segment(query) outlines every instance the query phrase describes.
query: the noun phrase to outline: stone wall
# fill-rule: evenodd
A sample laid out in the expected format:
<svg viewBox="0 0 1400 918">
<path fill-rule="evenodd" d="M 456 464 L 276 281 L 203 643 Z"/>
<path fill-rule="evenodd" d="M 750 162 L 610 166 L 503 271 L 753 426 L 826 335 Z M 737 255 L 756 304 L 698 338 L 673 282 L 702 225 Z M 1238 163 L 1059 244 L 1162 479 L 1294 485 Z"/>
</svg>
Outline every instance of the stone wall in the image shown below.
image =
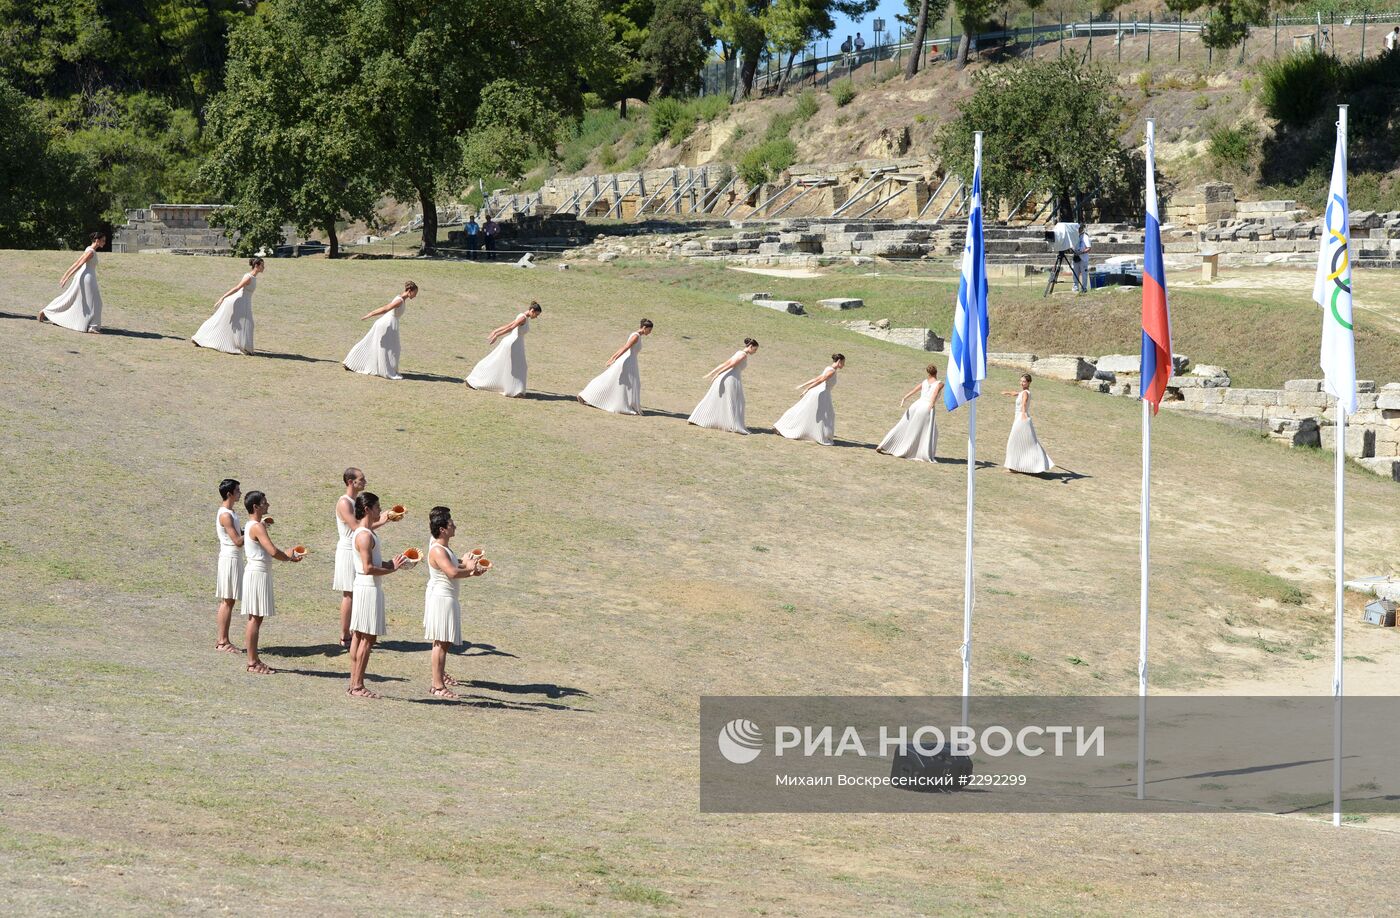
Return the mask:
<svg viewBox="0 0 1400 918">
<path fill-rule="evenodd" d="M 1174 376 L 1169 378 L 1162 408 L 1185 410 L 1254 425 L 1271 439 L 1293 446 L 1336 448 L 1336 401 L 1322 391 L 1323 381 L 1315 379 L 1288 380 L 1281 389 L 1233 388 L 1227 371 L 1220 367 L 1201 365 L 1188 369 L 1186 358 L 1177 356 Z M 1390 383 L 1378 389 L 1373 381 L 1358 380 L 1358 412 L 1348 418 L 1343 453 L 1373 473 L 1400 481 L 1400 383 Z M 1139 393 L 1139 355 L 1107 355 L 1097 359 L 1094 377 L 1080 384 L 1099 392 L 1137 398 Z"/>
<path fill-rule="evenodd" d="M 154 204 L 149 208 L 126 211 L 127 223 L 115 230 L 112 248 L 113 252 L 175 252 L 229 254 L 233 247 L 233 238 L 221 228 L 210 226 L 209 217 L 223 205 L 193 204 Z M 295 245 L 301 242 L 292 225 L 282 227 L 287 244 Z"/>
</svg>

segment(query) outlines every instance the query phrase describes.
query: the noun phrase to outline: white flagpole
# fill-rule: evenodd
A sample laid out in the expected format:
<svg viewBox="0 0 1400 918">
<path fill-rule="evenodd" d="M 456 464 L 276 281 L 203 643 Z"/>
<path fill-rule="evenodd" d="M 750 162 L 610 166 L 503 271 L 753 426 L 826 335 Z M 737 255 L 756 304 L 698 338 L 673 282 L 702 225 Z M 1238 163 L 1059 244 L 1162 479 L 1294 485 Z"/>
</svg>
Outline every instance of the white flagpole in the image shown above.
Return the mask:
<svg viewBox="0 0 1400 918">
<path fill-rule="evenodd" d="M 964 622 L 962 652 L 962 725 L 968 726 L 971 680 L 974 557 L 973 553 L 976 452 L 976 415 L 977 399 L 973 398 L 968 403 L 967 483 L 965 533 Z M 983 132 L 974 132 L 974 157 L 975 169 L 980 169 Z M 969 320 L 967 329 L 969 333 L 973 331 L 973 323 Z M 975 291 L 969 291 L 970 298 L 975 298 Z M 963 368 L 965 374 L 971 368 Z"/>
<path fill-rule="evenodd" d="M 1150 525 L 1151 417 L 1151 405 L 1144 397 L 1142 401 L 1142 477 L 1140 539 L 1140 607 L 1138 672 L 1139 680 L 1139 720 L 1138 743 L 1137 799 L 1145 799 L 1146 721 L 1146 713 L 1148 689 L 1148 593 Z"/>
<path fill-rule="evenodd" d="M 968 420 L 967 462 L 965 567 L 964 586 L 965 593 L 962 656 L 962 723 L 965 727 L 969 721 L 969 703 L 971 687 L 972 632 L 973 610 L 973 537 L 976 449 L 976 411 L 977 399 L 972 399 L 968 404 L 969 411 Z"/>
<path fill-rule="evenodd" d="M 1347 407 L 1337 398 L 1337 505 L 1336 510 L 1337 522 L 1336 545 L 1337 552 L 1336 593 L 1333 597 L 1336 602 L 1336 654 L 1331 665 L 1331 696 L 1333 700 L 1333 725 L 1331 729 L 1331 824 L 1341 827 L 1341 694 L 1341 605 L 1343 586 L 1341 575 L 1341 559 L 1343 555 L 1345 538 L 1343 531 L 1343 471 L 1347 461 Z"/>
<path fill-rule="evenodd" d="M 1334 701 L 1333 825 L 1341 826 L 1342 786 L 1342 769 L 1343 639 L 1344 489 L 1346 410 L 1339 397 L 1336 450 L 1335 481 L 1335 621 L 1334 625 L 1335 637 L 1333 693 Z M 1343 108 L 1343 128 L 1345 125 L 1345 112 Z"/>
<path fill-rule="evenodd" d="M 1334 713 L 1333 823 L 1338 828 L 1341 824 L 1342 792 L 1343 680 L 1344 649 L 1343 645 L 1344 491 L 1345 443 L 1347 410 L 1338 388 L 1337 406 L 1338 410 L 1335 465 L 1334 547 L 1335 551 L 1334 594 L 1334 677 L 1333 681 Z M 1347 105 L 1339 105 L 1338 131 L 1344 141 L 1347 136 Z M 1344 231 L 1349 235 L 1348 214 L 1342 213 Z M 1354 388 L 1355 373 L 1353 368 L 1351 384 Z"/>
</svg>

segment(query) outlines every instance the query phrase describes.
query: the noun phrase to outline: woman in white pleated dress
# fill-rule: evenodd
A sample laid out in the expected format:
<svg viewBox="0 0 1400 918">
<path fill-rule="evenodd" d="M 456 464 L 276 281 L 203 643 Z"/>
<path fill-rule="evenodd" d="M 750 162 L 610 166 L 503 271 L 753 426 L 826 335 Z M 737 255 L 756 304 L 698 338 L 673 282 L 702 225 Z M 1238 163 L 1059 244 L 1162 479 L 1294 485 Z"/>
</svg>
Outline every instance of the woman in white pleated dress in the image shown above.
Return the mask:
<svg viewBox="0 0 1400 918">
<path fill-rule="evenodd" d="M 887 434 L 877 447 L 877 452 L 895 457 L 928 462 L 935 462 L 938 434 L 935 417 L 936 406 L 943 389 L 943 383 L 939 380 L 937 365 L 929 364 L 926 369 L 927 378 L 907 392 L 900 401 L 901 409 L 909 399 L 917 396 L 896 424 Z"/>
<path fill-rule="evenodd" d="M 400 343 L 399 323 L 407 301 L 416 298 L 418 287 L 413 281 L 407 281 L 403 293 L 393 298 L 385 305 L 366 314 L 361 321 L 378 317 L 367 333 L 350 351 L 343 362 L 345 369 L 365 375 L 372 375 L 394 380 L 403 379 L 399 373 Z"/>
<path fill-rule="evenodd" d="M 1040 443 L 1030 416 L 1030 388 L 1032 377 L 1028 374 L 1023 374 L 1020 379 L 1020 391 L 1004 391 L 1002 395 L 1014 395 L 1016 400 L 1014 420 L 1007 443 L 1005 465 L 1007 472 L 1017 472 L 1029 474 L 1040 474 L 1050 470 L 1055 465 Z"/>
<path fill-rule="evenodd" d="M 341 645 L 348 651 L 352 646 L 352 634 L 350 626 L 355 575 L 355 549 L 353 541 L 354 532 L 360 524 L 355 515 L 355 499 L 367 486 L 367 479 L 359 468 L 351 467 L 342 472 L 346 491 L 337 500 L 334 514 L 338 536 L 335 553 L 333 589 L 341 593 L 340 617 Z M 390 512 L 382 515 L 372 528 L 376 529 L 402 518 L 400 514 Z"/>
<path fill-rule="evenodd" d="M 430 695 L 451 700 L 459 698 L 448 686 L 460 684 L 445 672 L 445 662 L 449 647 L 462 644 L 461 613 L 458 580 L 484 574 L 475 556 L 468 561 L 459 560 L 450 547 L 451 538 L 455 536 L 456 527 L 449 508 L 440 506 L 431 509 L 429 514 L 431 542 L 428 548 L 427 559 L 429 567 L 425 599 L 424 627 L 426 639 L 432 642 Z"/>
<path fill-rule="evenodd" d="M 714 378 L 710 388 L 689 417 L 687 422 L 699 427 L 722 430 L 743 434 L 749 434 L 745 424 L 745 402 L 741 375 L 749 357 L 757 352 L 759 345 L 755 338 L 745 338 L 743 347 L 730 358 L 705 375 L 705 379 Z"/>
<path fill-rule="evenodd" d="M 507 397 L 517 397 L 525 394 L 527 383 L 527 367 L 524 337 L 529 329 L 529 321 L 539 317 L 542 312 L 541 304 L 532 301 L 527 309 L 510 322 L 493 330 L 486 341 L 495 347 L 487 356 L 477 363 L 465 381 L 467 387 L 478 390 L 498 392 Z"/>
<path fill-rule="evenodd" d="M 90 235 L 90 244 L 65 273 L 58 284 L 64 291 L 46 306 L 37 316 L 40 322 L 47 322 L 80 332 L 99 333 L 101 329 L 101 317 L 103 305 L 97 279 L 97 251 L 106 244 L 106 233 L 95 232 Z"/>
<path fill-rule="evenodd" d="M 355 497 L 355 514 L 360 527 L 354 531 L 355 567 L 356 574 L 352 597 L 351 631 L 354 637 L 351 647 L 351 674 L 347 694 L 359 698 L 379 698 L 377 694 L 364 687 L 364 679 L 371 650 L 379 637 L 387 633 L 387 619 L 385 597 L 380 579 L 400 569 L 408 559 L 401 553 L 387 566 L 383 563 L 379 536 L 373 531 L 381 516 L 379 497 L 366 491 Z"/>
<path fill-rule="evenodd" d="M 642 318 L 638 330 L 631 334 L 624 345 L 609 358 L 606 369 L 591 381 L 577 397 L 580 403 L 618 414 L 641 415 L 639 356 L 642 346 L 642 338 L 651 334 L 654 326 L 650 319 Z"/>
<path fill-rule="evenodd" d="M 244 565 L 242 550 L 244 539 L 234 510 L 242 496 L 239 481 L 225 478 L 219 485 L 221 503 L 216 513 L 216 536 L 219 549 L 216 568 L 217 632 L 216 650 L 234 653 L 242 652 L 230 641 L 229 632 L 234 605 L 240 597 Z"/>
<path fill-rule="evenodd" d="M 301 556 L 288 554 L 274 545 L 267 531 L 273 521 L 266 515 L 271 506 L 262 491 L 252 491 L 245 497 L 245 507 L 249 515 L 244 531 L 244 549 L 246 557 L 241 589 L 241 612 L 247 618 L 246 643 L 248 658 L 247 671 L 256 674 L 272 674 L 277 672 L 263 663 L 258 656 L 258 645 L 262 621 L 275 613 L 272 575 L 270 565 L 272 559 L 297 563 Z"/>
<path fill-rule="evenodd" d="M 252 309 L 252 300 L 258 277 L 264 271 L 264 260 L 258 256 L 248 259 L 249 271 L 215 302 L 216 311 L 200 328 L 191 339 L 193 345 L 232 354 L 252 355 L 254 348 L 254 323 Z"/>
<path fill-rule="evenodd" d="M 833 445 L 835 418 L 831 391 L 835 386 L 837 372 L 844 368 L 845 358 L 843 354 L 837 353 L 832 355 L 832 362 L 821 374 L 796 387 L 805 394 L 775 423 L 775 430 L 783 437 L 795 440 L 810 440 L 821 445 Z"/>
</svg>

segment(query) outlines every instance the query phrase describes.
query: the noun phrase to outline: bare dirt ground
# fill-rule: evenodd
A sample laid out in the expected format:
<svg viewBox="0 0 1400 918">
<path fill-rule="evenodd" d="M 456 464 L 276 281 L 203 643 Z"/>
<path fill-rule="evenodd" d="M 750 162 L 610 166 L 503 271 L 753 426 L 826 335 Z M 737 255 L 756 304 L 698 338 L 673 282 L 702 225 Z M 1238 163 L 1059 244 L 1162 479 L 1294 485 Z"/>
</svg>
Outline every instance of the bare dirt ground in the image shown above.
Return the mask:
<svg viewBox="0 0 1400 918">
<path fill-rule="evenodd" d="M 598 266 L 560 272 L 416 261 L 272 261 L 255 297 L 259 358 L 199 351 L 186 340 L 241 269 L 233 260 L 105 255 L 100 269 L 110 334 L 86 337 L 33 322 L 72 253 L 0 253 L 0 495 L 0 591 L 9 632 L 0 646 L 0 907 L 11 913 L 885 914 L 1384 914 L 1397 897 L 1379 818 L 1332 829 L 1317 816 L 725 816 L 698 812 L 696 711 L 701 694 L 956 694 L 959 682 L 965 413 L 940 417 L 942 464 L 899 462 L 873 452 L 926 356 L 641 273 Z M 1160 692 L 1328 691 L 1331 463 L 1198 418 L 1162 415 L 1154 442 L 1154 684 Z M 1036 422 L 1050 454 L 1078 477 L 1030 478 L 978 471 L 978 692 L 1130 694 L 1136 686 L 1138 406 L 1045 381 L 1037 384 Z M 330 582 L 339 471 L 350 463 L 365 467 L 373 490 L 411 512 L 384 532 L 390 549 L 424 544 L 428 506 L 451 505 L 469 543 L 488 546 L 499 570 L 463 587 L 467 646 L 448 663 L 468 694 L 458 705 L 428 698 L 420 571 L 389 578 L 390 634 L 370 662 L 378 703 L 348 700 Z M 265 659 L 284 673 L 259 679 L 213 648 L 212 521 L 218 479 L 231 475 L 270 494 L 279 542 L 308 544 L 308 561 L 276 568 L 278 614 L 264 628 Z M 838 447 L 696 430 L 683 421 L 706 387 L 700 377 L 748 335 L 763 342 L 745 377 L 751 427 L 768 427 L 835 349 L 850 358 L 836 393 Z M 460 386 L 490 330 L 534 297 L 546 306 L 528 340 L 533 398 L 509 401 Z M 351 376 L 338 363 L 366 326 L 357 320 L 411 277 L 424 288 L 403 319 L 403 382 Z M 642 357 L 646 418 L 612 417 L 572 401 L 642 314 L 658 323 Z M 1356 575 L 1394 570 L 1396 484 L 1349 473 L 1349 569 Z M 1353 689 L 1394 695 L 1397 635 L 1364 628 L 1348 617 Z M 1010 373 L 996 371 L 979 414 L 979 456 L 997 461 L 1010 421 Z"/>
</svg>

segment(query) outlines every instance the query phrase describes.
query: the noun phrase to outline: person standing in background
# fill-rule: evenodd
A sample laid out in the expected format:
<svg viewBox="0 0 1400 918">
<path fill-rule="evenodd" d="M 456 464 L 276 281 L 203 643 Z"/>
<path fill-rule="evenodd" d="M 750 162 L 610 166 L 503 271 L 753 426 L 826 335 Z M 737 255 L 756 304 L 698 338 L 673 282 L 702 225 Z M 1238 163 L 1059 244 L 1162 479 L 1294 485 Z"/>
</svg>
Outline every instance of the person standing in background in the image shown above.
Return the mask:
<svg viewBox="0 0 1400 918">
<path fill-rule="evenodd" d="M 499 225 L 489 213 L 482 227 L 482 233 L 484 240 L 484 248 L 488 253 L 495 252 L 497 245 L 497 240 L 500 230 Z"/>
<path fill-rule="evenodd" d="M 475 215 L 472 215 L 465 224 L 464 229 L 466 237 L 466 246 L 469 258 L 475 258 L 481 242 L 481 228 L 476 219 Z"/>
</svg>

